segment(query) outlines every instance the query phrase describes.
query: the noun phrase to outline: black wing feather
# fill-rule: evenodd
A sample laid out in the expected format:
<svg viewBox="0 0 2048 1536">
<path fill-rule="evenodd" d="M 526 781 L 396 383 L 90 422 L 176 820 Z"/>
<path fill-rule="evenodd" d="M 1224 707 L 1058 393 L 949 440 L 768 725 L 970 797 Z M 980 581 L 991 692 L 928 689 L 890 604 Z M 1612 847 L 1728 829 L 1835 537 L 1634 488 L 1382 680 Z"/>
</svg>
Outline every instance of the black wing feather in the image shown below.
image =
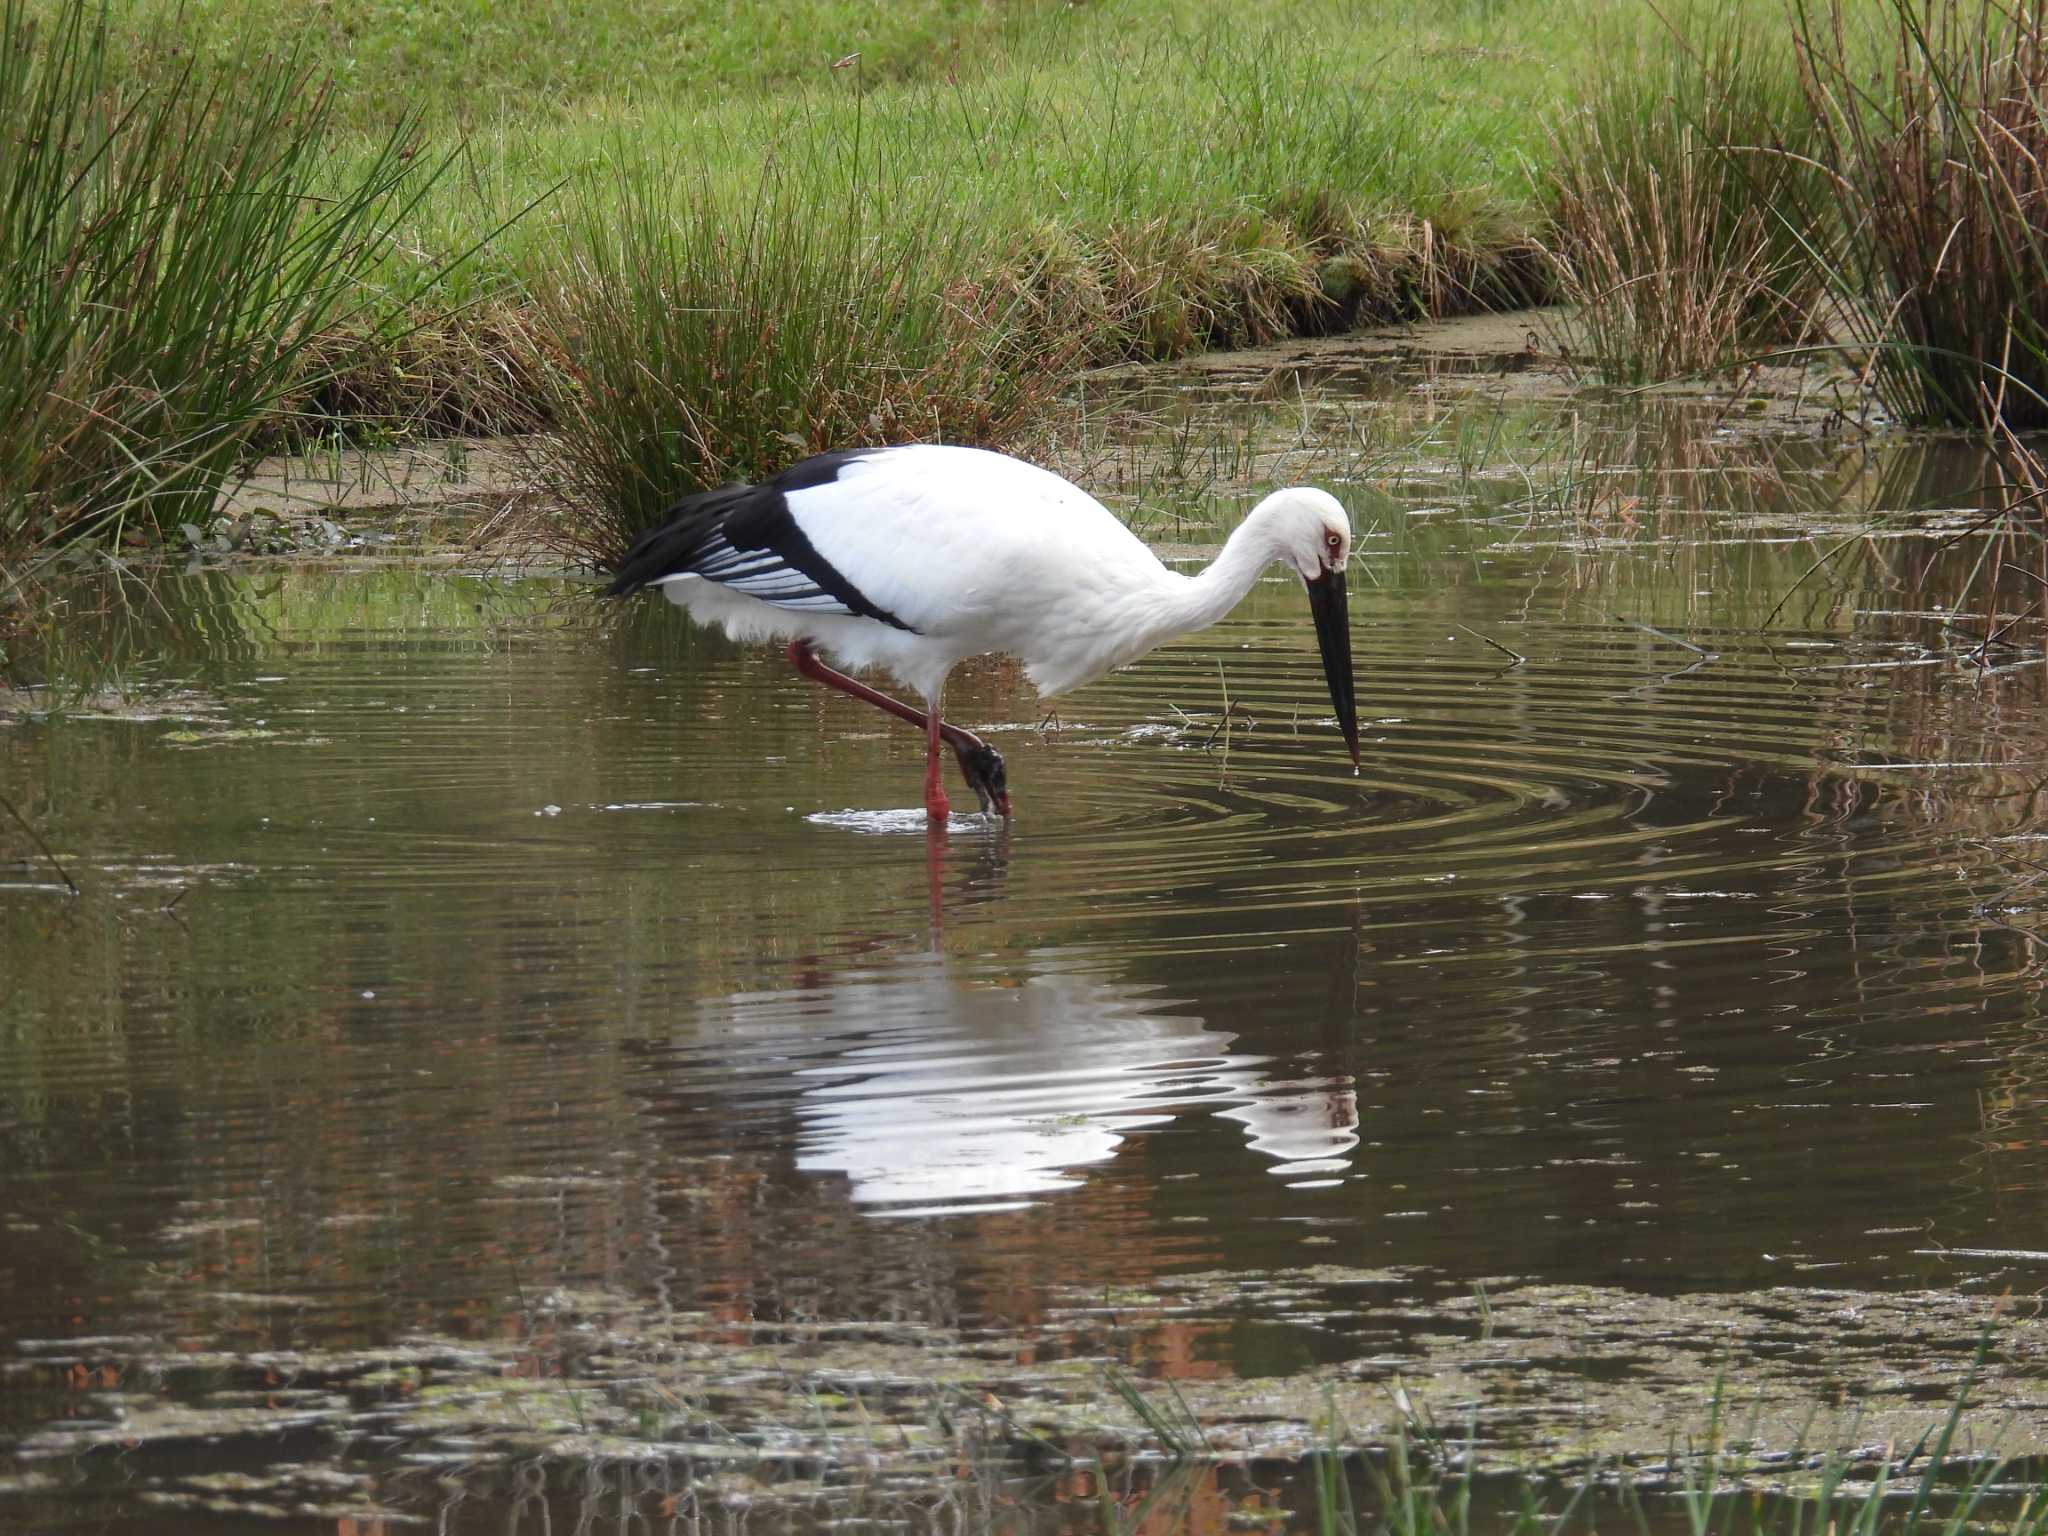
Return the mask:
<svg viewBox="0 0 2048 1536">
<path fill-rule="evenodd" d="M 642 534 L 617 563 L 604 595 L 612 597 L 625 596 L 671 575 L 695 570 L 724 521 L 739 504 L 755 493 L 757 488 L 746 484 L 729 484 L 682 499 L 671 509 L 668 521 Z"/>
<path fill-rule="evenodd" d="M 638 538 L 614 568 L 605 596 L 623 596 L 676 575 L 694 574 L 779 606 L 866 616 L 907 631 L 912 627 L 871 601 L 818 552 L 790 512 L 786 494 L 832 483 L 845 465 L 864 457 L 865 449 L 821 454 L 795 464 L 760 485 L 731 484 L 685 498 L 673 507 L 668 521 Z"/>
</svg>

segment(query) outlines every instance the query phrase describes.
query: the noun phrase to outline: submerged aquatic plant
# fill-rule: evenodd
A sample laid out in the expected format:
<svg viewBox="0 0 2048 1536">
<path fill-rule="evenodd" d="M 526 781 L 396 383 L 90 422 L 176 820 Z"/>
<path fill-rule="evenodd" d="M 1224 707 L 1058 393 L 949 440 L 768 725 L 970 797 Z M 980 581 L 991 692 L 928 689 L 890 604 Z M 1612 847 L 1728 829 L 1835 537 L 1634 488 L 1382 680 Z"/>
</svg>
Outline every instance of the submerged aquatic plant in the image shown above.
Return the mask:
<svg viewBox="0 0 2048 1536">
<path fill-rule="evenodd" d="M 1795 0 L 1793 12 L 1802 86 L 1818 132 L 1814 151 L 1827 170 L 1816 197 L 1793 212 L 1807 234 L 1809 265 L 1832 285 L 1840 330 L 1868 349 L 1870 378 L 1886 407 L 1904 420 L 1938 425 L 2048 427 L 2048 71 L 2047 0 L 1884 0 L 1885 32 L 1868 37 L 1840 1 Z"/>
<path fill-rule="evenodd" d="M 0 16 L 0 334 L 0 554 L 15 556 L 60 541 L 203 521 L 250 434 L 315 372 L 314 353 L 339 326 L 404 307 L 364 287 L 364 275 L 436 173 L 413 156 L 410 123 L 400 122 L 339 180 L 329 176 L 327 95 L 295 60 L 242 60 L 207 69 L 189 61 L 118 79 L 110 66 L 104 16 L 87 0 L 31 10 L 25 0 L 4 0 Z"/>
<path fill-rule="evenodd" d="M 1516 1536 L 1556 1536 L 1576 1525 L 1593 1532 L 1607 1519 L 1643 1532 L 1653 1528 L 1654 1500 L 1676 1505 L 1676 1528 L 1695 1536 L 1960 1536 L 1993 1528 L 2014 1536 L 2048 1536 L 2048 1494 L 2024 1464 L 1958 1449 L 1965 1413 L 1990 1351 L 1994 1325 L 1988 1322 L 1943 1418 L 1910 1446 L 1794 1452 L 1787 1464 L 1802 1473 L 1800 1481 L 1764 1494 L 1745 1487 L 1724 1439 L 1725 1376 L 1716 1374 L 1703 1444 L 1670 1447 L 1654 1481 L 1620 1464 L 1595 1463 L 1572 1481 L 1524 1476 L 1488 1480 L 1510 1497 L 1485 1511 L 1484 1526 Z M 1397 1385 L 1393 1390 L 1400 1412 L 1383 1452 L 1345 1451 L 1334 1401 L 1325 1424 L 1326 1446 L 1308 1459 L 1319 1530 L 1325 1536 L 1469 1536 L 1475 1526 L 1474 1437 L 1451 1443 L 1425 1412 L 1416 1412 Z M 1353 1491 L 1361 1481 L 1371 1492 L 1363 1499 Z"/>
</svg>

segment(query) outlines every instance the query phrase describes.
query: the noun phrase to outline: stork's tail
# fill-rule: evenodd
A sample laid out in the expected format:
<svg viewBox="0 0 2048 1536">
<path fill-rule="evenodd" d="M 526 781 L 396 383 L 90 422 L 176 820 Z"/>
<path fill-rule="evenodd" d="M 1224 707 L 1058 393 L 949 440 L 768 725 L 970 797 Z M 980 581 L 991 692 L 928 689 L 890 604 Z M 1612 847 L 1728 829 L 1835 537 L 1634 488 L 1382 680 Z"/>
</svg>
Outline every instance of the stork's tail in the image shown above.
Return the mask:
<svg viewBox="0 0 2048 1536">
<path fill-rule="evenodd" d="M 691 569 L 706 541 L 716 532 L 730 512 L 756 488 L 749 485 L 730 484 L 683 498 L 670 509 L 668 519 L 642 534 L 613 566 L 611 582 L 602 590 L 605 597 L 621 597 Z"/>
</svg>

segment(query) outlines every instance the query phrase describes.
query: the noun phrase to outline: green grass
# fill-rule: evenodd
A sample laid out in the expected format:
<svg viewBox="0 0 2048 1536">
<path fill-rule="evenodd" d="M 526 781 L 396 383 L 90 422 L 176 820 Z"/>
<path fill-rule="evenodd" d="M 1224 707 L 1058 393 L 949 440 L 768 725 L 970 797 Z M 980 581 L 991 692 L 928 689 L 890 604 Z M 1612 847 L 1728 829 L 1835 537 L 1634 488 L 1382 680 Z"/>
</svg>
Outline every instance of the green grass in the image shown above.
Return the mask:
<svg viewBox="0 0 2048 1536">
<path fill-rule="evenodd" d="M 503 120 L 601 115 L 603 101 L 717 101 L 821 80 L 836 60 L 858 52 L 871 80 L 941 79 L 1026 35 L 1035 21 L 1063 9 L 1044 0 L 783 0 L 779 4 L 677 5 L 664 0 L 596 0 L 571 6 L 556 0 L 369 0 L 365 3 L 311 7 L 288 0 L 188 0 L 167 4 L 117 4 L 115 43 L 132 60 L 156 55 L 168 28 L 181 48 L 227 63 L 250 49 L 282 54 L 297 50 L 323 62 L 339 86 L 339 111 L 348 125 L 371 131 L 423 110 L 443 125 L 473 128 Z"/>
<path fill-rule="evenodd" d="M 1223 22 L 1182 15 L 1157 0 L 1116 0 L 1076 16 L 1063 13 L 1004 48 L 937 80 L 881 81 L 860 65 L 818 74 L 796 90 L 711 96 L 691 90 L 588 98 L 573 115 L 514 114 L 472 126 L 458 168 L 410 230 L 412 250 L 455 251 L 560 185 L 615 177 L 623 160 L 691 165 L 698 179 L 734 197 L 794 160 L 816 160 L 816 144 L 849 141 L 858 117 L 875 160 L 917 178 L 981 221 L 990 254 L 1025 243 L 1053 267 L 1129 262 L 1143 292 L 1148 258 L 1176 244 L 1172 229 L 1229 230 L 1256 244 L 1256 221 L 1282 220 L 1322 252 L 1341 237 L 1456 268 L 1456 253 L 1515 249 L 1540 211 L 1522 167 L 1539 136 L 1543 102 L 1565 86 L 1587 42 L 1559 0 L 1535 0 L 1500 27 L 1424 24 L 1394 5 L 1343 7 L 1316 0 L 1251 8 Z M 473 282 L 527 282 L 543 267 L 566 210 L 552 203 L 501 239 Z M 1152 342 L 1164 347 L 1186 333 L 1169 328 Z"/>
<path fill-rule="evenodd" d="M 1324 1431 L 1329 1445 L 1308 1460 L 1320 1536 L 1470 1536 L 1475 1529 L 1521 1536 L 1562 1536 L 1569 1531 L 1627 1528 L 1645 1536 L 1655 1527 L 1693 1536 L 1969 1536 L 1994 1529 L 2008 1536 L 2048 1536 L 2048 1494 L 2035 1467 L 1965 1451 L 1968 1405 L 1996 1334 L 1989 1324 L 1946 1412 L 1909 1445 L 1885 1447 L 1879 1454 L 1845 1448 L 1800 1447 L 1768 1492 L 1744 1485 L 1725 1418 L 1724 1380 L 1715 1378 L 1704 1441 L 1668 1449 L 1656 1484 L 1627 1464 L 1594 1465 L 1575 1478 L 1490 1477 L 1483 1487 L 1475 1476 L 1476 1444 L 1453 1442 L 1430 1415 L 1397 1392 L 1402 1414 L 1383 1453 L 1343 1450 L 1346 1431 L 1332 1401 Z"/>
<path fill-rule="evenodd" d="M 572 33 L 550 12 L 352 11 L 354 33 L 315 51 L 336 80 L 322 189 L 337 192 L 382 174 L 392 111 L 415 106 L 435 130 L 410 149 L 450 168 L 386 235 L 349 246 L 370 265 L 349 280 L 361 323 L 324 326 L 298 355 L 302 375 L 234 439 L 340 426 L 358 435 L 582 422 L 631 401 L 606 447 L 576 432 L 560 481 L 589 491 L 589 506 L 635 508 L 822 442 L 917 434 L 995 440 L 1083 362 L 1171 355 L 1352 323 L 1516 300 L 1535 289 L 1525 149 L 1563 54 L 1583 49 L 1584 31 L 1562 0 L 1508 7 L 1268 0 L 1220 20 L 1192 0 L 1115 0 L 1099 7 L 737 8 L 732 18 L 656 26 L 633 4 L 581 8 Z M 155 9 L 117 7 L 113 51 L 139 81 L 160 81 L 295 30 L 282 6 L 193 5 L 166 23 Z M 475 249 L 441 316 L 395 331 L 366 295 L 404 290 Z M 712 36 L 753 63 L 735 71 L 717 60 Z"/>
<path fill-rule="evenodd" d="M 2048 0 L 1793 0 L 1789 13 L 1759 27 L 1736 16 L 1675 22 L 1668 35 L 1599 74 L 1583 107 L 1563 115 L 1551 169 L 1557 269 L 1566 294 L 1581 306 L 1577 338 L 1605 376 L 1625 383 L 1707 372 L 1830 338 L 1860 361 L 1877 400 L 1904 423 L 2010 431 L 2048 427 Z"/>
<path fill-rule="evenodd" d="M 1982 1327 L 1971 1359 L 1945 1409 L 1910 1445 L 1861 1448 L 1854 1425 L 1842 1447 L 1796 1445 L 1774 1461 L 1769 1488 L 1761 1487 L 1755 1429 L 1731 1426 L 1726 1372 L 1715 1373 L 1699 1440 L 1671 1444 L 1654 1467 L 1597 1459 L 1572 1476 L 1478 1471 L 1482 1454 L 1475 1420 L 1459 1441 L 1396 1381 L 1388 1390 L 1394 1413 L 1384 1446 L 1360 1450 L 1331 1390 L 1317 1429 L 1323 1444 L 1304 1458 L 1303 1476 L 1320 1536 L 1467 1536 L 1478 1530 L 1516 1536 L 1553 1536 L 1625 1527 L 1645 1536 L 1656 1528 L 1690 1536 L 1969 1536 L 1994 1529 L 2015 1536 L 2048 1536 L 2048 1490 L 2037 1466 L 1968 1449 L 1981 1430 L 1996 1444 L 2002 1427 L 1968 1421 L 1971 1401 L 2000 1332 L 1995 1316 Z M 1105 1383 L 1177 1468 L 1196 1460 L 1220 1461 L 1203 1424 L 1170 1379 L 1150 1390 L 1111 1366 Z"/>
<path fill-rule="evenodd" d="M 597 559 L 681 491 L 768 468 L 810 447 L 916 435 L 1000 442 L 1079 364 L 1146 358 L 1523 299 L 1536 292 L 1533 201 L 1517 146 L 1535 123 L 1553 48 L 1575 46 L 1583 34 L 1548 0 L 1494 25 L 1464 9 L 1424 23 L 1391 6 L 1267 5 L 1226 25 L 1165 3 L 1126 3 L 1017 25 L 1005 48 L 947 80 L 876 81 L 862 60 L 799 89 L 719 100 L 590 98 L 576 112 L 503 118 L 471 132 L 453 170 L 394 248 L 393 267 L 462 249 L 510 220 L 458 291 L 509 334 L 501 370 L 565 432 L 558 483 L 581 503 L 567 542 Z M 417 420 L 418 401 L 394 397 L 391 414 Z"/>
<path fill-rule="evenodd" d="M 373 0 L 353 6 L 309 8 L 273 0 L 110 0 L 114 41 L 124 56 L 139 63 L 182 52 L 233 60 L 248 51 L 306 52 L 338 82 L 337 111 L 345 124 L 372 132 L 412 113 L 471 132 L 499 122 L 590 122 L 655 106 L 712 109 L 825 86 L 836 62 L 857 53 L 869 84 L 953 82 L 1114 57 L 1133 61 L 1171 51 L 1178 39 L 1225 22 L 1253 33 L 1280 28 L 1300 51 L 1347 59 L 1390 91 L 1421 85 L 1430 95 L 1471 86 L 1473 103 L 1514 99 L 1558 58 L 1586 48 L 1585 10 L 1548 0 L 1426 0 L 1408 7 L 1385 0 L 1241 0 L 1225 18 L 1203 0 L 1103 0 L 1083 6 L 1056 0 L 907 0 L 887 6 L 855 0 L 746 0 L 719 6 L 677 6 L 646 0 L 593 0 L 571 8 L 525 0 Z M 1445 102 L 1409 100 L 1409 108 L 1435 110 Z M 1614 15 L 1635 14 L 1637 7 L 1613 4 Z"/>
<path fill-rule="evenodd" d="M 620 155 L 607 177 L 578 185 L 554 267 L 538 289 L 539 330 L 549 341 L 543 388 L 555 429 L 558 501 L 582 513 L 562 523 L 573 551 L 604 560 L 657 520 L 679 494 L 722 478 L 758 478 L 795 457 L 829 447 L 916 439 L 995 440 L 1066 367 L 1056 338 L 1031 327 L 1031 305 L 1015 288 L 965 277 L 984 267 L 982 235 L 971 214 L 899 157 L 873 156 L 856 123 L 846 138 L 806 134 L 758 186 L 736 190 L 699 177 L 691 165 Z"/>
<path fill-rule="evenodd" d="M 1974 1536 L 1994 1530 L 2009 1536 L 2044 1536 L 2048 1531 L 2048 1495 L 2024 1471 L 1998 1459 L 1952 1454 L 1946 1439 L 1898 1448 L 1871 1460 L 1846 1450 L 1817 1453 L 1796 1466 L 1789 1485 L 1764 1493 L 1715 1483 L 1716 1458 L 1711 1450 L 1673 1452 L 1676 1479 L 1660 1491 L 1640 1492 L 1626 1467 L 1596 1468 L 1580 1479 L 1475 1480 L 1467 1462 L 1448 1467 L 1405 1436 L 1398 1436 L 1381 1457 L 1331 1451 L 1311 1456 L 1316 1528 L 1324 1536 L 1471 1536 L 1476 1530 L 1510 1536 L 1559 1536 L 1571 1532 L 1670 1530 L 1677 1536 Z"/>
</svg>

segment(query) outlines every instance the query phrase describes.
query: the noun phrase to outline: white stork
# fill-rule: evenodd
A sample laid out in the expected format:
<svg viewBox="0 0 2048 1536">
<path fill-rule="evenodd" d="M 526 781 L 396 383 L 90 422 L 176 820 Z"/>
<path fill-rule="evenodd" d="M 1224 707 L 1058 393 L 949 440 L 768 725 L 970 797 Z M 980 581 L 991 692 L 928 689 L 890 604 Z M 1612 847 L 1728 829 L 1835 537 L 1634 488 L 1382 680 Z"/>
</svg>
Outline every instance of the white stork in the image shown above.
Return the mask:
<svg viewBox="0 0 2048 1536">
<path fill-rule="evenodd" d="M 781 639 L 798 671 L 926 730 L 926 807 L 930 822 L 943 827 L 948 811 L 937 757 L 943 740 L 984 810 L 1011 815 L 1003 759 L 986 741 L 939 718 L 943 684 L 951 669 L 968 656 L 1000 650 L 1018 656 L 1042 697 L 1063 694 L 1134 660 L 1163 642 L 1222 620 L 1270 564 L 1285 563 L 1306 583 L 1330 694 L 1355 767 L 1359 752 L 1344 573 L 1352 541 L 1348 518 L 1334 496 L 1313 487 L 1276 490 L 1248 514 L 1210 565 L 1192 577 L 1171 571 L 1101 503 L 1049 470 L 998 453 L 953 446 L 913 445 L 826 453 L 805 459 L 758 485 L 732 484 L 684 498 L 666 523 L 641 536 L 618 563 L 605 595 L 622 596 L 654 585 L 701 623 L 718 623 L 736 640 Z M 818 650 L 852 668 L 884 667 L 926 700 L 922 712 L 825 665 Z"/>
</svg>

